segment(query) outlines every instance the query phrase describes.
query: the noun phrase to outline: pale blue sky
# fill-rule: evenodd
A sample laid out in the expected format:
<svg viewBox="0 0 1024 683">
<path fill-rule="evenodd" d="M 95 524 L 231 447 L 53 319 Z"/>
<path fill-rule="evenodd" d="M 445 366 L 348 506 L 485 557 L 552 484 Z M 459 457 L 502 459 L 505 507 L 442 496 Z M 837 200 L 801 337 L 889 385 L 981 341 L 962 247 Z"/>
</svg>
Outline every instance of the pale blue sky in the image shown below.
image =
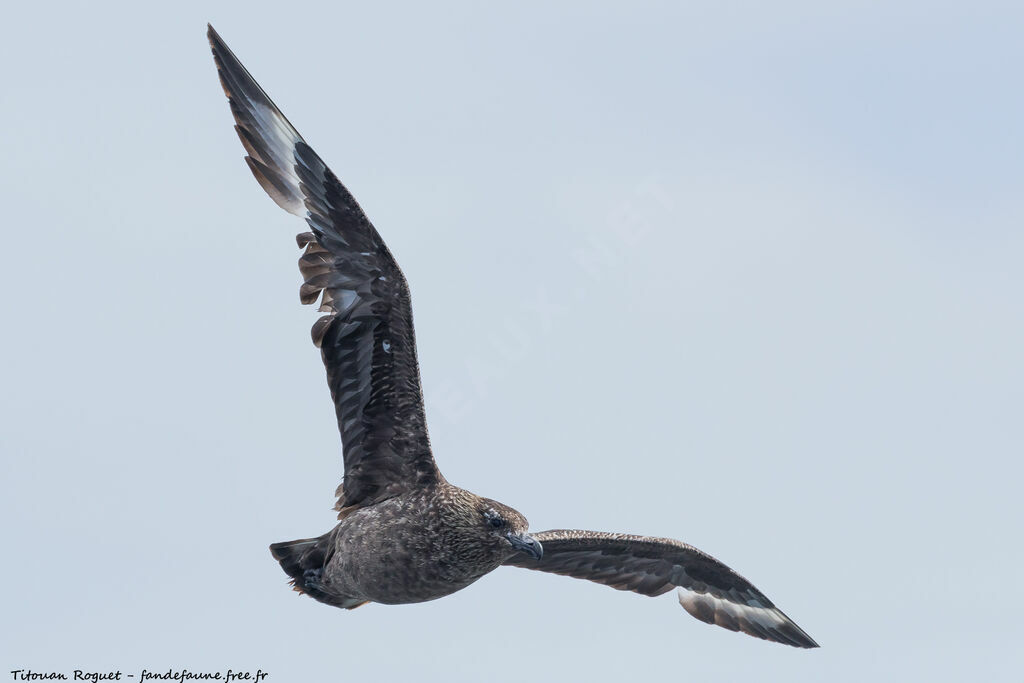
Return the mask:
<svg viewBox="0 0 1024 683">
<path fill-rule="evenodd" d="M 0 167 L 6 246 L 0 253 L 4 317 L 0 437 L 4 547 L 0 670 L 263 668 L 276 680 L 522 681 L 525 654 L 544 680 L 997 681 L 1019 676 L 1022 455 L 1024 451 L 1024 89 L 1024 11 L 1018 3 L 811 2 L 382 4 L 352 3 L 181 2 L 158 10 L 141 3 L 17 6 L 0 26 L 4 163 Z M 450 481 L 516 506 L 536 528 L 578 527 L 676 537 L 705 549 L 749 578 L 823 645 L 819 651 L 799 651 L 704 626 L 668 596 L 654 600 L 560 577 L 504 568 L 450 598 L 421 605 L 338 611 L 292 594 L 266 545 L 327 531 L 341 466 L 339 440 L 318 354 L 308 341 L 314 312 L 299 306 L 294 234 L 304 226 L 267 199 L 246 169 L 203 33 L 209 20 L 308 140 L 354 193 L 391 247 L 411 283 L 428 414 L 436 457 Z"/>
</svg>

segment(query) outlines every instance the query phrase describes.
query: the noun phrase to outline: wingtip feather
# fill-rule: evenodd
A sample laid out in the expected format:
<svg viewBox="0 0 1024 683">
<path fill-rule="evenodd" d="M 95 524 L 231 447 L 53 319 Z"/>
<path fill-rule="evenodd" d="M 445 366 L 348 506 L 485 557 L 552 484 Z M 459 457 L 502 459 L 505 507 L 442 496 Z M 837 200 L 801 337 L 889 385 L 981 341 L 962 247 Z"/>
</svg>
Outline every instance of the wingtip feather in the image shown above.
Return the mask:
<svg viewBox="0 0 1024 683">
<path fill-rule="evenodd" d="M 679 587 L 677 592 L 680 604 L 690 615 L 703 622 L 725 628 L 732 631 L 741 631 L 752 636 L 800 648 L 816 648 L 821 646 L 780 610 L 774 607 L 740 604 L 720 599 L 708 594 L 696 593 Z"/>
</svg>

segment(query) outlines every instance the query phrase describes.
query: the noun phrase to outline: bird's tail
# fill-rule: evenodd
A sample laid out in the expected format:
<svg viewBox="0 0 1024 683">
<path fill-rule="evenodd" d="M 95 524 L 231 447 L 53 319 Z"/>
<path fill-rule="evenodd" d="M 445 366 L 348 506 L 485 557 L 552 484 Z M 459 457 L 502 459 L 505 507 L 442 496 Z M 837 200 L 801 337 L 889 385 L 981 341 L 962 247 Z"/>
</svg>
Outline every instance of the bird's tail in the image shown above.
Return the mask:
<svg viewBox="0 0 1024 683">
<path fill-rule="evenodd" d="M 273 556 L 292 580 L 292 585 L 297 592 L 308 595 L 319 601 L 336 606 L 350 609 L 363 604 L 363 600 L 333 594 L 324 590 L 321 580 L 333 548 L 332 534 L 329 533 L 319 537 L 270 544 L 270 550 Z"/>
<path fill-rule="evenodd" d="M 322 542 L 322 537 L 270 544 L 271 553 L 291 579 L 296 590 L 301 593 L 306 592 L 306 580 L 312 576 L 307 577 L 307 572 L 314 572 L 323 569 L 327 559 Z"/>
</svg>

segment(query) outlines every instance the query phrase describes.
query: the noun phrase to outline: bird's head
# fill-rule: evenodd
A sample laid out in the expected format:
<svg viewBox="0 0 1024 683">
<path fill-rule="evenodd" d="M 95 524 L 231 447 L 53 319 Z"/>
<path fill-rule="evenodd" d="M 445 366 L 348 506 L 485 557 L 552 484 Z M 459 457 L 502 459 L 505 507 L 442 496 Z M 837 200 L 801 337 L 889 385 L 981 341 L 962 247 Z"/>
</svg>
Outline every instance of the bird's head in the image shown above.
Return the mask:
<svg viewBox="0 0 1024 683">
<path fill-rule="evenodd" d="M 479 498 L 475 510 L 479 527 L 490 544 L 500 550 L 524 553 L 539 561 L 543 554 L 542 544 L 528 534 L 529 523 L 523 515 L 511 507 L 487 498 Z"/>
<path fill-rule="evenodd" d="M 446 504 L 441 507 L 442 522 L 459 540 L 455 548 L 464 561 L 494 568 L 517 553 L 523 553 L 538 560 L 542 557 L 543 549 L 541 543 L 528 534 L 529 524 L 525 517 L 516 510 L 493 499 L 485 498 L 454 486 L 449 486 L 444 497 Z"/>
</svg>

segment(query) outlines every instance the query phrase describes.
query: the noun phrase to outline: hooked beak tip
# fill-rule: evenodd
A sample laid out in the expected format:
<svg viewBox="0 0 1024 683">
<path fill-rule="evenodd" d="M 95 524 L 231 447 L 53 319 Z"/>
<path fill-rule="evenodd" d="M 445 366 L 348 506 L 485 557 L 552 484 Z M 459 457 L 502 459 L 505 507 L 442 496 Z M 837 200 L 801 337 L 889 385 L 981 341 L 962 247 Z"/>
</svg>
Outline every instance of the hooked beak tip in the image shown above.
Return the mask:
<svg viewBox="0 0 1024 683">
<path fill-rule="evenodd" d="M 520 535 L 509 533 L 507 537 L 515 550 L 519 551 L 531 556 L 535 560 L 540 560 L 543 556 L 543 547 L 541 543 L 531 536 L 525 533 Z"/>
</svg>

